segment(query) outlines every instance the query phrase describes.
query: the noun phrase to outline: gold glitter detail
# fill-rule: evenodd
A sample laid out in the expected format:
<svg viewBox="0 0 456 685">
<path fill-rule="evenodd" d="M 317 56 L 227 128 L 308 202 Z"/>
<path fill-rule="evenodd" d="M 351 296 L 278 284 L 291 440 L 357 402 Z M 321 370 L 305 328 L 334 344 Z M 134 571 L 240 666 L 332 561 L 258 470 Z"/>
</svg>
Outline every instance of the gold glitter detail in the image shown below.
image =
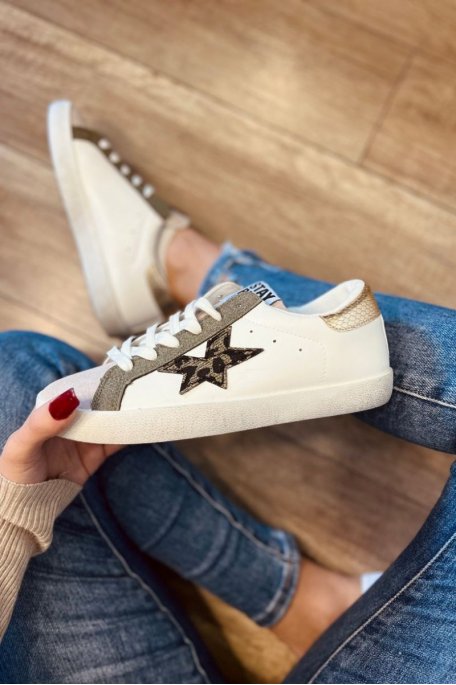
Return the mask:
<svg viewBox="0 0 456 685">
<path fill-rule="evenodd" d="M 381 314 L 376 301 L 368 285 L 365 285 L 358 298 L 342 310 L 336 313 L 327 315 L 321 317 L 328 326 L 338 331 L 349 331 L 360 327 L 379 317 Z"/>
</svg>

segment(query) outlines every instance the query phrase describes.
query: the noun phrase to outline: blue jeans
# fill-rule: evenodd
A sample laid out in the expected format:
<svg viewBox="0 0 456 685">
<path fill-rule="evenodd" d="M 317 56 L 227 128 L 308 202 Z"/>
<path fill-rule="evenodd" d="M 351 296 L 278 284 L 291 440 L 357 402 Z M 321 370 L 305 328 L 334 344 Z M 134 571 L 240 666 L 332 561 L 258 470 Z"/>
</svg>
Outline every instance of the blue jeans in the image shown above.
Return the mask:
<svg viewBox="0 0 456 685">
<path fill-rule="evenodd" d="M 222 678 L 184 612 L 169 590 L 162 565 L 205 587 L 264 626 L 273 625 L 283 615 L 293 597 L 300 559 L 294 539 L 285 532 L 260 523 L 217 491 L 172 444 L 129 447 L 108 460 L 56 522 L 53 544 L 48 552 L 31 560 L 9 628 L 0 647 L 0 682 L 133 682 L 164 683 L 222 682 Z M 445 491 L 419 534 L 380 580 L 321 637 L 287 678 L 287 682 L 454 682 L 456 678 L 456 592 L 456 472 L 453 468 Z M 362 418 L 379 427 L 433 447 L 454 451 L 454 406 L 456 315 L 449 310 L 384 296 L 379 298 L 387 320 L 397 385 L 393 401 L 384 408 L 362 414 Z M 10 432 L 19 426 L 33 405 L 36 392 L 54 379 L 91 366 L 90 360 L 64 343 L 36 334 L 14 332 L 0 335 L 1 402 L 0 407 L 0 439 L 3 444 Z M 256 256 L 226 246 L 202 288 L 224 277 L 243 283 L 265 279 L 291 304 L 312 297 L 326 286 L 262 263 Z M 408 356 L 394 349 L 396 344 L 408 346 Z"/>
</svg>

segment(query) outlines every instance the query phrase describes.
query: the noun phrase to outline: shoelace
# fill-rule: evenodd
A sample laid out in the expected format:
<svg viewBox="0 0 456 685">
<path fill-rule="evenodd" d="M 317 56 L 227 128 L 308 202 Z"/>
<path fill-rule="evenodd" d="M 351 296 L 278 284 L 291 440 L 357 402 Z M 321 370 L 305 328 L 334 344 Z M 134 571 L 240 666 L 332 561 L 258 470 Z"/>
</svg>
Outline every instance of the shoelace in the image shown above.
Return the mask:
<svg viewBox="0 0 456 685">
<path fill-rule="evenodd" d="M 217 321 L 221 320 L 221 314 L 211 303 L 208 299 L 201 297 L 188 304 L 182 312 L 177 312 L 170 317 L 167 322 L 150 326 L 142 336 L 138 337 L 133 336 L 124 341 L 120 348 L 114 346 L 107 354 L 108 360 L 114 361 L 123 371 L 130 371 L 133 367 L 133 357 L 137 356 L 147 360 L 154 361 L 157 357 L 157 345 L 176 348 L 181 344 L 176 336 L 178 332 L 185 330 L 195 335 L 201 333 L 202 327 L 196 315 L 198 311 L 202 311 Z"/>
</svg>

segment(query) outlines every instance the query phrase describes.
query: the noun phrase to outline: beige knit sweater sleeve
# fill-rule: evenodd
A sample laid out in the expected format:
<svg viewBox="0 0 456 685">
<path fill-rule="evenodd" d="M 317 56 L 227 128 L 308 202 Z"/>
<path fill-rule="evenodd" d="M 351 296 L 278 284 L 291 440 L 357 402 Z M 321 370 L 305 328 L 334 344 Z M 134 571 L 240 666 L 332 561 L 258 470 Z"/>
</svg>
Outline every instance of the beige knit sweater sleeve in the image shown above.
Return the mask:
<svg viewBox="0 0 456 685">
<path fill-rule="evenodd" d="M 44 552 L 49 546 L 52 540 L 53 525 L 56 518 L 78 493 L 81 488 L 75 483 L 62 479 L 58 479 L 32 485 L 15 484 L 0 475 L 0 641 L 6 631 L 27 564 L 32 556 Z"/>
</svg>

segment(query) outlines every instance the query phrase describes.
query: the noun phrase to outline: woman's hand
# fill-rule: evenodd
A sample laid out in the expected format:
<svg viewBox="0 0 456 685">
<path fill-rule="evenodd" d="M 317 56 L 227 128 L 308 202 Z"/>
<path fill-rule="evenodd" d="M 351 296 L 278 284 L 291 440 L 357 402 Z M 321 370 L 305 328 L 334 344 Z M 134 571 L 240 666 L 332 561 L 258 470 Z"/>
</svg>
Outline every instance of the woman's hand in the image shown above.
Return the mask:
<svg viewBox="0 0 456 685">
<path fill-rule="evenodd" d="M 81 485 L 92 475 L 105 459 L 119 449 L 120 445 L 103 445 L 75 442 L 57 436 L 57 434 L 70 425 L 74 417 L 74 411 L 80 403 L 72 388 L 61 394 L 49 403 L 33 410 L 22 426 L 9 437 L 0 458 L 0 474 L 11 481 L 24 484 L 33 484 L 56 478 L 64 478 Z"/>
</svg>

